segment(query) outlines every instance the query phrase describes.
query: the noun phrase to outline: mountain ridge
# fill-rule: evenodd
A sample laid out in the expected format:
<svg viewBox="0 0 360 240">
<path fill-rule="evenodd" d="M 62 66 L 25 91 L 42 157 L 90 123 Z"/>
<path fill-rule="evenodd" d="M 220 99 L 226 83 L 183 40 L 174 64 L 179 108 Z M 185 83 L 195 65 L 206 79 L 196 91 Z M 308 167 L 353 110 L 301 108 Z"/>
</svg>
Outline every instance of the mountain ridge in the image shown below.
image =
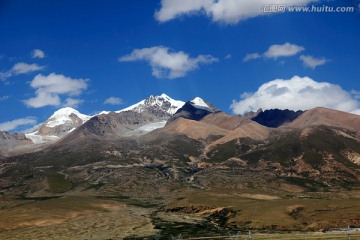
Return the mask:
<svg viewBox="0 0 360 240">
<path fill-rule="evenodd" d="M 175 100 L 163 93 L 159 96 L 151 96 L 133 105 L 118 111 L 97 114 L 93 116 L 85 115 L 74 109 L 68 107 L 57 110 L 43 123 L 34 132 L 25 134 L 26 139 L 30 139 L 34 144 L 41 144 L 40 148 L 45 148 L 49 144 L 58 142 L 62 144 L 71 142 L 87 137 L 99 139 L 136 138 L 158 129 L 164 128 L 163 132 L 184 134 L 193 139 L 202 139 L 208 141 L 217 140 L 212 143 L 211 147 L 219 144 L 223 144 L 237 138 L 249 137 L 258 140 L 264 140 L 272 132 L 266 127 L 277 129 L 281 132 L 293 129 L 305 129 L 310 126 L 316 126 L 325 125 L 331 127 L 343 128 L 352 131 L 360 131 L 360 124 L 359 117 L 348 113 L 324 108 L 311 109 L 304 112 L 300 111 L 282 110 L 276 109 L 261 111 L 242 117 L 224 113 L 210 103 L 198 97 L 186 102 Z M 194 122 L 178 121 L 179 118 Z M 27 140 L 23 142 L 29 144 Z M 22 145 L 21 141 L 17 142 Z"/>
</svg>

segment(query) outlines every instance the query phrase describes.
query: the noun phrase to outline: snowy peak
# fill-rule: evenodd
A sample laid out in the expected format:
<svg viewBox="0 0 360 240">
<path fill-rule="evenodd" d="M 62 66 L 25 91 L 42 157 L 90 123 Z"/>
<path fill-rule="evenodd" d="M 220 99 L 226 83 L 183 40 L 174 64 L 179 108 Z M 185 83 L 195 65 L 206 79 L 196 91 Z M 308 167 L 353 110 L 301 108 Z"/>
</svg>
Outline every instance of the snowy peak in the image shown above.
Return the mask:
<svg viewBox="0 0 360 240">
<path fill-rule="evenodd" d="M 65 115 L 71 115 L 73 113 L 77 115 L 79 115 L 88 116 L 83 114 L 82 114 L 77 110 L 73 108 L 69 107 L 66 107 L 62 108 L 54 112 L 51 116 L 51 117 Z"/>
<path fill-rule="evenodd" d="M 91 116 L 86 115 L 82 114 L 78 111 L 70 107 L 66 107 L 58 110 L 52 115 L 50 117 L 45 123 L 46 128 L 47 127 L 54 127 L 68 123 L 70 123 L 75 121 L 79 121 L 85 122 L 91 118 Z"/>
<path fill-rule="evenodd" d="M 169 123 L 179 118 L 183 118 L 192 120 L 199 121 L 206 116 L 213 113 L 221 111 L 218 109 L 210 103 L 206 101 L 205 101 L 199 97 L 196 97 L 192 100 L 187 102 L 169 119 L 168 123 Z"/>
<path fill-rule="evenodd" d="M 205 110 L 210 112 L 214 112 L 213 108 L 202 99 L 199 97 L 195 97 L 194 99 L 190 101 L 190 104 L 194 107 L 198 109 L 200 109 Z"/>
<path fill-rule="evenodd" d="M 181 108 L 185 103 L 185 102 L 172 99 L 167 95 L 163 93 L 159 96 L 154 96 L 152 95 L 146 99 L 143 100 L 138 103 L 126 108 L 115 112 L 120 113 L 118 112 L 133 111 L 139 113 L 146 111 L 150 111 L 153 112 L 157 111 L 171 115 L 175 114 L 177 110 Z"/>
<path fill-rule="evenodd" d="M 166 99 L 171 100 L 171 98 L 167 95 L 164 93 L 163 93 L 159 96 Z"/>
<path fill-rule="evenodd" d="M 30 138 L 34 143 L 40 143 L 52 141 L 57 140 L 61 138 L 69 133 L 87 121 L 91 118 L 91 116 L 85 115 L 74 109 L 70 107 L 66 107 L 58 110 L 53 113 L 48 120 L 47 120 L 42 124 L 33 132 L 26 134 L 26 137 Z"/>
</svg>

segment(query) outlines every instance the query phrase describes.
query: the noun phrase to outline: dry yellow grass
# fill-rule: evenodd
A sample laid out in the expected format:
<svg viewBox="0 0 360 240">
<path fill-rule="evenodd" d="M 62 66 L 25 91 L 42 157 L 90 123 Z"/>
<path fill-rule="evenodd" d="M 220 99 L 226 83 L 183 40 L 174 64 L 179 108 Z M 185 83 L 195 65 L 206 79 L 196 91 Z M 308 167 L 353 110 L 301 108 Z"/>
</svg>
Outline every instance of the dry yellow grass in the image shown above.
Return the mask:
<svg viewBox="0 0 360 240">
<path fill-rule="evenodd" d="M 151 209 L 133 207 L 120 202 L 89 197 L 66 197 L 62 198 L 33 202 L 27 201 L 25 205 L 0 210 L 0 239 L 89 239 L 91 235 L 93 239 L 106 239 L 110 238 L 119 239 L 132 235 L 145 236 L 153 235 L 157 232 L 154 228 L 149 217 Z"/>
</svg>

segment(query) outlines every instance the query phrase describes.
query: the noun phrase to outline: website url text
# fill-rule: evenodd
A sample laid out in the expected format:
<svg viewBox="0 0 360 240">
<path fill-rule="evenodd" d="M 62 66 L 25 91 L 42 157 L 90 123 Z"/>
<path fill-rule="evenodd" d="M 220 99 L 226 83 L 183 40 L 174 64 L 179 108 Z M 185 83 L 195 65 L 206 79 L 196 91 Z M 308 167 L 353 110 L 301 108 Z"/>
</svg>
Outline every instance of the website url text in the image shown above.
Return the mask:
<svg viewBox="0 0 360 240">
<path fill-rule="evenodd" d="M 262 12 L 267 13 L 271 13 L 292 12 L 301 12 L 318 13 L 322 12 L 337 13 L 335 12 L 341 13 L 355 12 L 355 7 L 346 6 L 342 7 L 337 7 L 322 5 L 324 6 L 314 6 L 316 5 L 308 6 L 289 6 L 277 4 L 264 4 L 266 5 L 262 5 Z"/>
</svg>

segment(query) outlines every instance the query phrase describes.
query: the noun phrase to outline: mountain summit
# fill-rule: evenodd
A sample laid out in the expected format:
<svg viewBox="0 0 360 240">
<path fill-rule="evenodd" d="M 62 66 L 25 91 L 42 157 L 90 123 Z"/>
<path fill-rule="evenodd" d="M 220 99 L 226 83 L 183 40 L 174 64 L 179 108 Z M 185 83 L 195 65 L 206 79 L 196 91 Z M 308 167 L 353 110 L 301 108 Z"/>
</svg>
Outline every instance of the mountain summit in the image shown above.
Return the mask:
<svg viewBox="0 0 360 240">
<path fill-rule="evenodd" d="M 69 124 L 71 122 L 84 122 L 90 119 L 92 117 L 84 114 L 82 114 L 78 111 L 70 107 L 66 107 L 58 110 L 52 115 L 50 117 L 44 124 L 47 127 L 54 127 L 65 124 Z"/>
<path fill-rule="evenodd" d="M 87 115 L 82 114 L 78 111 L 70 107 L 66 107 L 60 109 L 55 112 L 43 123 L 37 128 L 34 132 L 26 134 L 26 137 L 30 138 L 34 143 L 39 143 L 49 141 L 56 140 L 66 135 L 87 121 L 92 117 Z"/>
<path fill-rule="evenodd" d="M 150 111 L 154 113 L 158 112 L 160 114 L 172 115 L 185 104 L 185 102 L 173 99 L 164 93 L 159 96 L 150 95 L 149 97 L 141 101 L 126 108 L 116 111 L 114 112 L 117 113 L 129 111 L 140 113 L 145 111 L 149 112 Z M 103 111 L 97 115 L 105 114 L 109 114 L 111 112 L 109 111 Z"/>
<path fill-rule="evenodd" d="M 206 102 L 202 99 L 199 97 L 195 97 L 194 99 L 189 102 L 193 107 L 211 112 L 214 112 L 218 109 L 216 109 L 210 104 Z"/>
<path fill-rule="evenodd" d="M 140 113 L 146 111 L 150 111 L 154 113 L 157 112 L 165 113 L 171 115 L 172 115 L 185 104 L 185 102 L 177 100 L 175 100 L 171 98 L 167 95 L 163 93 L 159 96 L 155 96 L 151 95 L 151 96 L 141 101 L 140 102 L 126 108 L 118 111 L 116 111 L 116 113 L 128 111 L 132 111 Z"/>
<path fill-rule="evenodd" d="M 193 120 L 197 120 L 197 121 L 201 119 L 210 113 L 219 112 L 219 109 L 218 109 L 210 103 L 204 100 L 199 97 L 196 97 L 192 100 L 187 102 L 170 118 L 169 122 L 173 121 L 178 118 L 183 118 Z"/>
</svg>

